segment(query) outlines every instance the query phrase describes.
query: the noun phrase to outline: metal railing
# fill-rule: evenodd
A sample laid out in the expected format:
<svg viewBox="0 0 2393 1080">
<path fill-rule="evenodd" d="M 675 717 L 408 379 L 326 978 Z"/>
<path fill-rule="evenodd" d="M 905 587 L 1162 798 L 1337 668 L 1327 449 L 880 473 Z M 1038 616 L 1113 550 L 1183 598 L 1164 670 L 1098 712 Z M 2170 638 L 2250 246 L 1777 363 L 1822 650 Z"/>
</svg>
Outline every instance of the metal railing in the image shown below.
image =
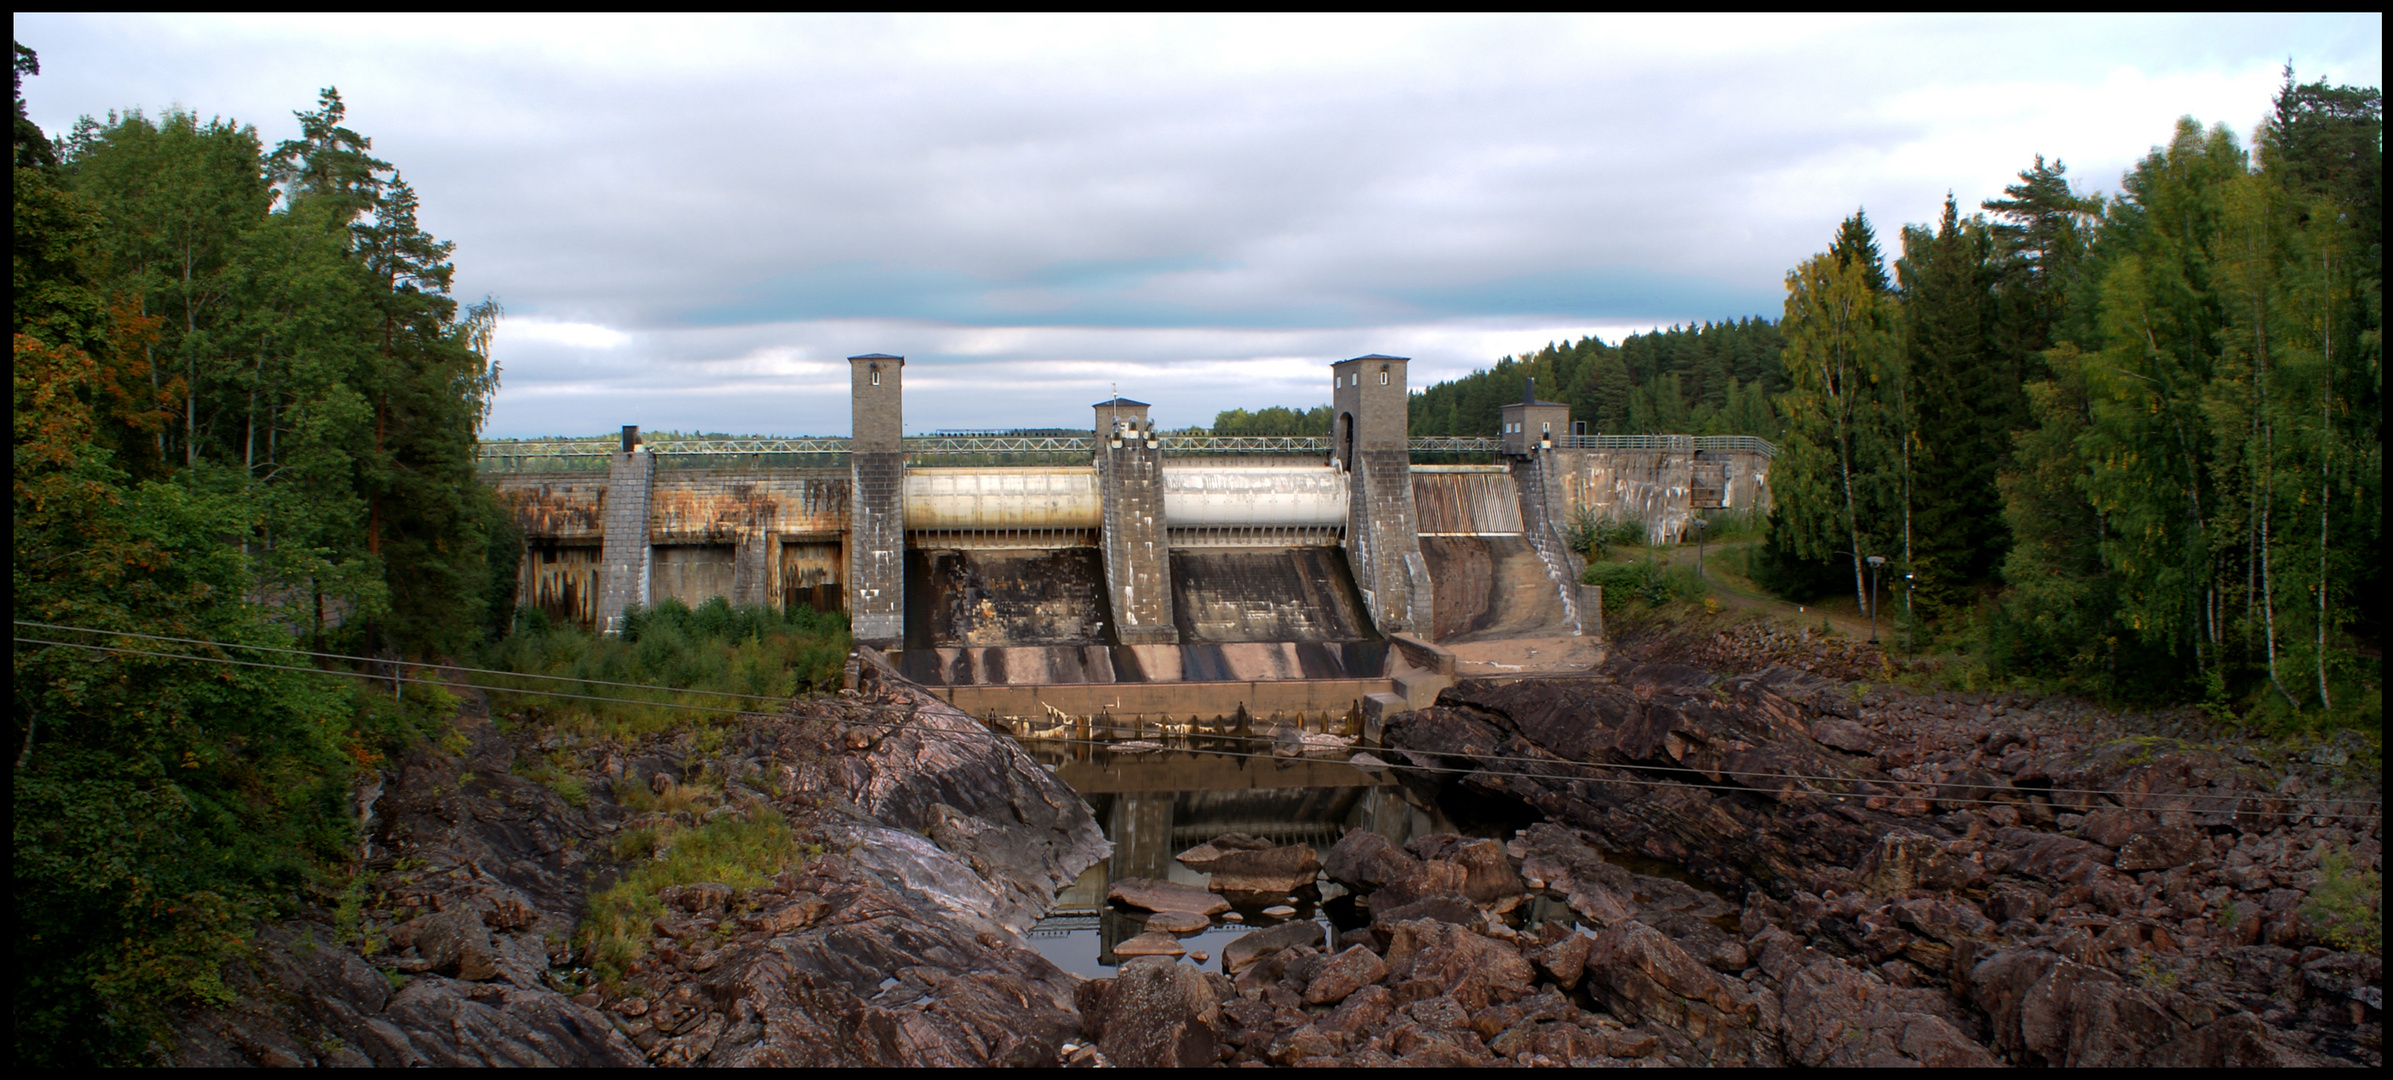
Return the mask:
<svg viewBox="0 0 2393 1080">
<path fill-rule="evenodd" d="M 693 464 L 717 458 L 766 457 L 796 461 L 851 452 L 852 441 L 849 437 L 796 436 L 719 438 L 649 438 L 642 443 L 651 454 Z M 520 471 L 599 468 L 621 443 L 612 435 L 590 438 L 481 441 L 477 449 L 477 463 L 485 470 Z M 917 436 L 901 439 L 901 448 L 910 457 L 1005 455 L 1091 456 L 1098 446 L 1095 436 L 972 433 Z M 1330 436 L 1218 436 L 1163 433 L 1157 436 L 1162 453 L 1179 456 L 1280 454 L 1329 456 L 1334 443 Z M 1774 457 L 1775 449 L 1770 442 L 1751 436 L 1597 435 L 1553 437 L 1554 446 L 1566 449 L 1742 452 Z M 1408 450 L 1416 454 L 1501 454 L 1506 443 L 1500 437 L 1420 436 L 1409 439 Z"/>
</svg>

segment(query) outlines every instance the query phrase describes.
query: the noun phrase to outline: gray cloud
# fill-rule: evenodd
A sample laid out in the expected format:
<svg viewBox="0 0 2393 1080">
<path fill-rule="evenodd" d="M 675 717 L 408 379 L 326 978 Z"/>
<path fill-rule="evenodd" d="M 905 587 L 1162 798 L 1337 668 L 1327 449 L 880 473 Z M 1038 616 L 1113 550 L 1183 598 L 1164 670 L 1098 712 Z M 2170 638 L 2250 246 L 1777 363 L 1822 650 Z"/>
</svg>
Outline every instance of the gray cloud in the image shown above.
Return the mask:
<svg viewBox="0 0 2393 1080">
<path fill-rule="evenodd" d="M 26 89 L 35 119 L 56 133 L 82 113 L 177 104 L 258 124 L 268 143 L 295 133 L 290 113 L 337 83 L 359 128 L 420 190 L 428 228 L 459 243 L 459 292 L 500 295 L 521 326 L 499 338 L 508 373 L 494 432 L 603 430 L 637 407 L 749 418 L 712 427 L 829 431 L 845 427 L 844 407 L 824 414 L 789 365 L 878 348 L 920 357 L 921 415 L 954 425 L 1060 420 L 1064 364 L 1102 365 L 1204 408 L 1319 400 L 1318 365 L 1347 354 L 1415 351 L 1426 380 L 1566 335 L 1775 312 L 1785 269 L 1823 245 L 1839 217 L 1866 205 L 1891 247 L 1895 225 L 1931 218 L 1948 187 L 1966 206 L 1991 195 L 2037 152 L 2066 159 L 2086 187 L 2106 188 L 2184 113 L 2249 131 L 2290 54 L 2306 77 L 2381 83 L 2381 15 L 2208 18 L 1174 19 L 477 19 L 396 28 L 389 20 L 178 19 L 21 15 L 16 33 L 45 63 Z"/>
</svg>

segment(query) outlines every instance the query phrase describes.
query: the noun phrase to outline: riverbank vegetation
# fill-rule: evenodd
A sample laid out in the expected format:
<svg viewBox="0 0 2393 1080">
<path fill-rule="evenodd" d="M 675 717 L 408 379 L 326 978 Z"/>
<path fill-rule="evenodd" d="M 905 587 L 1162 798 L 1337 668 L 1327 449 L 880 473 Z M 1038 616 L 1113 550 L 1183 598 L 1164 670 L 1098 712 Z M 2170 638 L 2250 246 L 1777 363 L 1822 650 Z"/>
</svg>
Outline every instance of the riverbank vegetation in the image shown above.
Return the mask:
<svg viewBox="0 0 2393 1080">
<path fill-rule="evenodd" d="M 486 350 L 496 304 L 461 304 L 449 295 L 451 248 L 419 227 L 417 195 L 345 120 L 336 90 L 299 115 L 301 138 L 266 147 L 253 127 L 179 110 L 87 118 L 57 141 L 27 120 L 22 91 L 39 62 L 22 44 L 15 48 L 12 583 L 17 635 L 11 691 L 17 745 L 12 783 L 14 1054 L 25 1065 L 144 1060 L 166 1009 L 226 998 L 219 974 L 259 920 L 337 891 L 355 844 L 351 780 L 425 733 L 440 695 L 397 693 L 394 661 L 440 657 L 473 645 L 511 616 L 518 538 L 473 469 L 474 440 L 499 375 Z"/>
<path fill-rule="evenodd" d="M 485 674 L 476 680 L 491 690 L 494 713 L 535 718 L 542 726 L 585 739 L 634 739 L 677 725 L 705 725 L 740 711 L 775 711 L 794 695 L 837 690 L 850 641 L 845 616 L 798 607 L 785 612 L 759 606 L 734 607 L 717 597 L 693 609 L 670 597 L 653 608 L 627 610 L 620 634 L 605 636 L 551 621 L 535 608 L 522 612 L 516 631 L 481 653 L 481 666 L 524 676 Z"/>
<path fill-rule="evenodd" d="M 2035 158 L 1998 197 L 1968 212 L 1949 196 L 1938 222 L 1901 226 L 1889 257 L 1865 211 L 1843 220 L 1824 251 L 1791 270 L 1779 319 L 1744 318 L 1631 336 L 1614 346 L 1590 337 L 1515 357 L 1413 395 L 1410 425 L 1420 435 L 1489 435 L 1534 379 L 1539 398 L 1567 402 L 1591 432 L 1753 434 L 1777 443 L 1765 540 L 1742 565 L 1771 594 L 1808 605 L 1840 592 L 1867 613 L 1871 556 L 1880 557 L 1880 609 L 1905 618 L 1902 639 L 1984 671 L 1988 679 L 2125 701 L 2202 703 L 2218 716 L 2292 728 L 2379 724 L 2383 620 L 2381 91 L 2298 81 L 2289 68 L 2269 114 L 2248 139 L 2186 118 L 2107 194 L 2081 189 L 2060 162 Z M 1584 527 L 1571 540 L 1601 562 L 1613 539 Z M 1295 410 L 1223 413 L 1231 421 Z"/>
</svg>

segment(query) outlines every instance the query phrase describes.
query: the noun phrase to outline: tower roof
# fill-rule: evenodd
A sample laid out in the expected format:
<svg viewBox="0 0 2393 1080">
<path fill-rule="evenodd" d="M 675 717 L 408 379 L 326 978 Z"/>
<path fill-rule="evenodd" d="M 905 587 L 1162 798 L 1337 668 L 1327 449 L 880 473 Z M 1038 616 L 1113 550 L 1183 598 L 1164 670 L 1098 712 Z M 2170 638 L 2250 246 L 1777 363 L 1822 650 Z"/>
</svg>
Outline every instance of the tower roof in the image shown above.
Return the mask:
<svg viewBox="0 0 2393 1080">
<path fill-rule="evenodd" d="M 902 361 L 904 357 L 895 355 L 882 353 L 868 353 L 849 357 L 850 361 L 861 360 L 895 360 Z"/>
<path fill-rule="evenodd" d="M 1150 407 L 1150 403 L 1138 401 L 1118 396 L 1106 401 L 1095 403 L 1091 408 L 1120 407 Z"/>
<path fill-rule="evenodd" d="M 1370 361 L 1409 361 L 1410 358 L 1373 353 L 1353 358 L 1346 361 L 1339 361 L 1333 363 L 1344 363 Z"/>
</svg>

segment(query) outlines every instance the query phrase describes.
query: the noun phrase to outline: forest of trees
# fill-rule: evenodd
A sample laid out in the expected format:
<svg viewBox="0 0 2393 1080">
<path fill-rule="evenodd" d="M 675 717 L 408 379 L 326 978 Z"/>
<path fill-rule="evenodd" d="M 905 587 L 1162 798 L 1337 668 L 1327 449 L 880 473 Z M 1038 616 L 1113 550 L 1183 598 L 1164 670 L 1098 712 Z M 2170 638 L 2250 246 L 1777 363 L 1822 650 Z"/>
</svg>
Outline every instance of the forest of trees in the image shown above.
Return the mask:
<svg viewBox="0 0 2393 1080">
<path fill-rule="evenodd" d="M 486 352 L 496 304 L 461 305 L 449 296 L 451 248 L 417 226 L 417 195 L 344 119 L 333 89 L 299 117 L 302 137 L 267 148 L 253 128 L 180 111 L 87 118 L 55 141 L 28 120 L 23 90 L 39 59 L 20 43 L 14 53 L 14 668 L 12 1009 L 17 1060 L 33 1064 L 141 1058 L 165 1006 L 224 999 L 219 972 L 256 920 L 333 886 L 354 845 L 348 783 L 409 736 L 390 684 L 320 674 L 334 662 L 287 654 L 227 654 L 209 641 L 421 660 L 455 653 L 511 619 L 519 537 L 474 470 L 474 443 L 499 377 Z"/>
<path fill-rule="evenodd" d="M 1939 222 L 1901 227 L 1890 264 L 1865 213 L 1844 220 L 1824 252 L 1791 271 L 1781 319 L 1749 318 L 1630 336 L 1615 346 L 1587 336 L 1425 388 L 1410 401 L 1414 434 L 1491 435 L 1528 380 L 1598 432 L 1762 435 L 1781 446 L 1771 481 L 1777 505 L 1754 569 L 1762 585 L 1798 601 L 1844 591 L 1867 604 L 1866 556 L 1887 558 L 1884 606 L 1914 643 L 1972 651 L 1999 677 L 2021 676 L 2100 695 L 2208 703 L 2223 713 L 2376 713 L 2375 660 L 2382 630 L 2381 91 L 2296 81 L 2290 71 L 2250 148 L 2228 130 L 2186 120 L 2127 175 L 2117 196 L 2079 193 L 2060 162 L 2036 158 L 1999 197 L 1966 214 L 1949 195 Z M 1328 408 L 1222 412 L 1214 434 L 1327 433 Z"/>
<path fill-rule="evenodd" d="M 1539 398 L 1570 402 L 1574 418 L 1589 421 L 1591 431 L 1610 433 L 1750 434 L 1774 439 L 1780 429 L 1769 402 L 1785 383 L 1778 367 L 1779 338 L 1774 324 L 1764 319 L 1749 319 L 1631 335 L 1615 347 L 1588 335 L 1575 343 L 1551 344 L 1529 356 L 1500 358 L 1492 367 L 1428 387 L 1411 398 L 1410 426 L 1414 435 L 1496 435 L 1503 405 L 1520 401 L 1528 379 L 1536 379 Z M 1332 427 L 1329 405 L 1310 408 L 1231 409 L 1218 414 L 1209 431 L 1215 435 L 1327 435 Z"/>
<path fill-rule="evenodd" d="M 1980 214 L 1963 215 L 1950 198 L 1938 224 L 1903 228 L 1891 273 L 1863 214 L 1847 219 L 1828 248 L 1787 275 L 1781 448 L 1772 479 L 1778 506 L 1760 566 L 1765 583 L 1794 596 L 1862 589 L 1862 555 L 1887 557 L 1897 603 L 1915 611 L 1921 631 L 1976 648 L 1996 674 L 2029 675 L 2104 694 L 2204 702 L 2235 715 L 2375 713 L 2382 603 L 2381 92 L 2297 81 L 2291 72 L 2248 149 L 2229 130 L 2187 120 L 2128 173 L 2116 197 L 2078 195 L 2059 164 L 2038 160 Z"/>
<path fill-rule="evenodd" d="M 1760 317 L 1630 335 L 1614 347 L 1590 335 L 1573 343 L 1551 344 L 1531 355 L 1501 358 L 1492 367 L 1455 380 L 1432 385 L 1411 399 L 1410 426 L 1415 435 L 1493 435 L 1499 431 L 1501 406 L 1521 401 L 1527 380 L 1535 378 L 1538 397 L 1571 404 L 1573 419 L 1587 422 L 1590 433 L 1746 434 L 1775 439 L 1780 431 L 1770 398 L 1786 385 L 1779 367 L 1780 337 L 1776 325 Z"/>
</svg>

